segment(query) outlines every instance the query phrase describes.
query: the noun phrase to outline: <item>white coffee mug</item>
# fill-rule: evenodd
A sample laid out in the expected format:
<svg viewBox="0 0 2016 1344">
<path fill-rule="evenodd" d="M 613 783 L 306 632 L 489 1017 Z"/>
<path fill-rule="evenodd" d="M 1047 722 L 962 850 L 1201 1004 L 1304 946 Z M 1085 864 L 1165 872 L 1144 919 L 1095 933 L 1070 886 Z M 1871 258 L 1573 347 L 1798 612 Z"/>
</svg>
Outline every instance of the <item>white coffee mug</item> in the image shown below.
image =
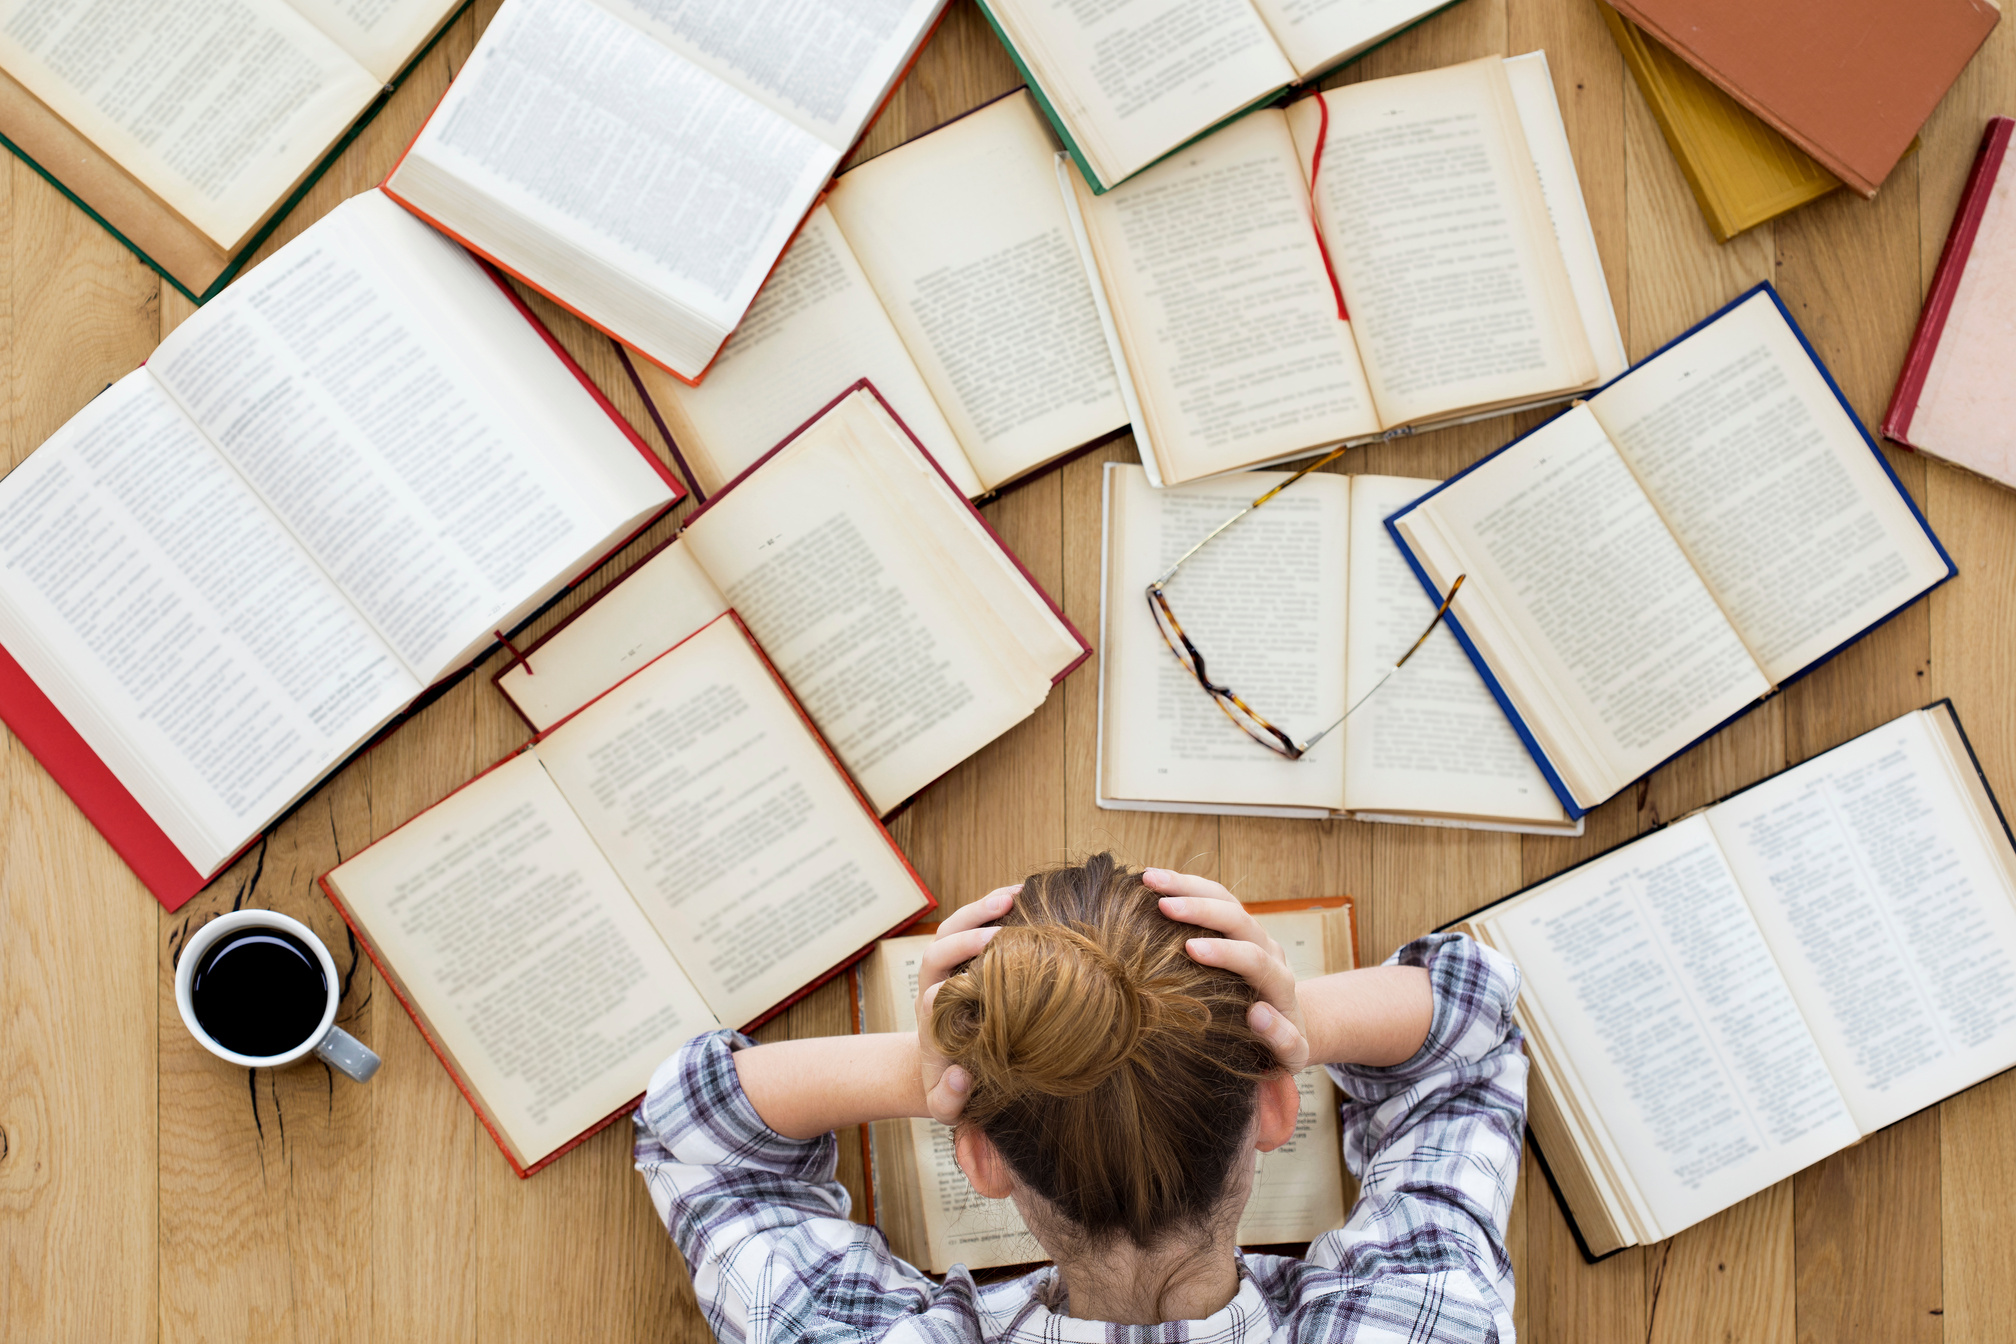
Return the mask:
<svg viewBox="0 0 2016 1344">
<path fill-rule="evenodd" d="M 275 1068 L 290 1065 L 313 1053 L 338 1071 L 359 1082 L 369 1081 L 382 1062 L 373 1051 L 334 1023 L 341 993 L 341 980 L 328 949 L 306 925 L 288 916 L 271 910 L 240 910 L 219 917 L 202 926 L 183 948 L 177 965 L 175 985 L 176 1001 L 184 1024 L 197 1041 L 213 1054 L 238 1066 Z M 328 999 L 318 1025 L 300 1044 L 280 1055 L 248 1056 L 224 1047 L 203 1028 L 195 1013 L 192 996 L 194 976 L 208 949 L 224 936 L 247 927 L 272 928 L 292 935 L 313 951 L 320 965 Z"/>
</svg>

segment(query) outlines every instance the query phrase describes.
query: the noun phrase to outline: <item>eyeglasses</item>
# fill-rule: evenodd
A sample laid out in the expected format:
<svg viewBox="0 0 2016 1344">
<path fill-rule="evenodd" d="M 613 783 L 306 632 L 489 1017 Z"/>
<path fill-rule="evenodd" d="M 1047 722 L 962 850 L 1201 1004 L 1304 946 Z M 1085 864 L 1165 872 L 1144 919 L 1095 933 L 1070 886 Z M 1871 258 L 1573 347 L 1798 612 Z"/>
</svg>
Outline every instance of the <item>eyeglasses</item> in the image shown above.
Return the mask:
<svg viewBox="0 0 2016 1344">
<path fill-rule="evenodd" d="M 1210 680 L 1203 655 L 1185 633 L 1169 603 L 1165 589 L 1180 569 L 1209 543 L 1303 477 L 1340 456 L 1347 450 L 1340 448 L 1312 462 L 1249 503 L 1194 544 L 1145 588 L 1150 612 L 1167 647 L 1222 712 L 1239 729 L 1261 745 L 1290 760 L 1298 760 L 1339 727 L 1381 687 L 1423 646 L 1447 612 L 1467 576 L 1458 574 L 1426 628 L 1395 664 L 1333 723 L 1301 742 L 1254 710 L 1228 686 Z"/>
</svg>

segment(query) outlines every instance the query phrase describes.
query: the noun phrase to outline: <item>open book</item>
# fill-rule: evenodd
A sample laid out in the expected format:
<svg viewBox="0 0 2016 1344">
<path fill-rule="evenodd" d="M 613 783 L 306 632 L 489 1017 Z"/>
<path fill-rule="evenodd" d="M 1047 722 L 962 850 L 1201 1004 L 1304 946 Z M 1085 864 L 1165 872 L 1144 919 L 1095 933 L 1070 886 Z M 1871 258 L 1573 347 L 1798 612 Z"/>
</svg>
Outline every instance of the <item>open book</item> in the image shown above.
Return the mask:
<svg viewBox="0 0 2016 1344">
<path fill-rule="evenodd" d="M 323 885 L 521 1176 L 526 1175 L 638 1100 L 653 1069 L 685 1039 L 719 1025 L 750 1027 L 840 969 L 871 942 L 936 904 L 740 625 L 721 616 L 525 748 L 325 875 Z"/>
<path fill-rule="evenodd" d="M 1624 371 L 1626 359 L 1543 53 L 1357 83 L 1246 116 L 1103 197 L 1060 161 L 1144 462 L 1159 485 L 1305 456 L 1325 446 L 1453 423 L 1565 397 Z"/>
<path fill-rule="evenodd" d="M 463 666 L 670 506 L 679 493 L 669 474 L 509 291 L 459 249 L 373 191 L 344 203 L 174 330 L 146 365 L 101 394 L 0 482 L 0 712 L 146 883 L 172 910 L 426 687 Z"/>
<path fill-rule="evenodd" d="M 199 302 L 222 288 L 287 203 L 334 154 L 351 126 L 381 99 L 464 0 L 241 0 L 153 0 L 141 7 L 108 6 L 83 0 L 0 0 L 0 136 L 151 265 Z"/>
<path fill-rule="evenodd" d="M 1145 588 L 1193 544 L 1287 475 L 1257 473 L 1157 490 L 1138 465 L 1110 463 L 1106 466 L 1097 805 L 1114 809 L 1392 821 L 1579 834 L 1451 632 L 1439 629 L 1392 679 L 1380 683 L 1436 613 L 1382 523 L 1385 516 L 1434 486 L 1433 480 L 1314 472 L 1210 543 L 1166 586 L 1171 608 L 1205 657 L 1210 675 L 1291 735 L 1306 740 L 1364 700 L 1348 721 L 1295 762 L 1264 748 L 1231 723 L 1170 652 L 1150 611 Z"/>
<path fill-rule="evenodd" d="M 1449 618 L 1571 815 L 1581 815 L 1903 608 L 1957 571 L 1768 284 L 1754 289 L 1596 395 L 1461 473 L 1388 520 L 1422 582 L 1438 595 L 1467 574 Z"/>
<path fill-rule="evenodd" d="M 1526 976 L 1517 1011 L 1533 1064 L 1529 1123 L 1588 1254 L 1661 1240 L 2016 1062 L 2016 848 L 1947 701 L 1891 723 L 1473 915 L 1459 927 L 1516 958 Z"/>
<path fill-rule="evenodd" d="M 702 497 L 718 490 L 819 407 L 830 391 L 865 376 L 969 497 L 988 493 L 1126 425 L 1126 411 L 1056 182 L 1054 141 L 1026 91 L 1019 90 L 842 174 L 788 249 L 699 387 L 692 389 L 647 363 L 639 374 L 667 421 L 679 460 Z"/>
<path fill-rule="evenodd" d="M 1452 0 L 1195 0 L 1173 5 L 1144 0 L 1110 0 L 1094 5 L 1062 5 L 1031 0 L 982 0 L 981 6 L 1095 190 L 1106 190 L 1241 112 L 1366 51 Z"/>
<path fill-rule="evenodd" d="M 869 1127 L 869 1173 L 874 1219 L 899 1257 L 931 1273 L 943 1273 L 957 1263 L 978 1269 L 1047 1260 L 1010 1200 L 983 1199 L 973 1191 L 955 1159 L 952 1130 L 925 1118 L 877 1121 Z M 1342 1222 L 1345 1212 L 1338 1096 L 1322 1067 L 1310 1067 L 1297 1077 L 1302 1103 L 1295 1133 L 1287 1144 L 1263 1156 L 1237 1236 L 1242 1246 L 1308 1242 Z M 1350 897 L 1304 902 L 1265 902 L 1248 905 L 1263 928 L 1281 945 L 1297 980 L 1355 968 L 1355 916 Z M 884 940 L 861 965 L 858 974 L 862 1030 L 869 1032 L 908 1032 L 916 1030 L 915 1005 L 922 954 L 934 936 L 926 933 Z"/>
<path fill-rule="evenodd" d="M 864 382 L 849 391 L 688 518 L 680 535 L 568 618 L 499 675 L 497 685 L 529 723 L 543 730 L 731 606 L 748 627 L 878 813 L 888 814 L 926 785 L 1036 710 L 1055 683 L 1090 655 L 1083 641 L 966 500 Z"/>
<path fill-rule="evenodd" d="M 689 382 L 698 382 L 835 169 L 891 92 L 936 20 L 945 0 L 896 0 L 874 5 L 802 5 L 793 0 L 748 0 L 740 5 L 669 5 L 647 0 L 507 0 L 385 186 L 394 198 L 572 311 Z"/>
</svg>

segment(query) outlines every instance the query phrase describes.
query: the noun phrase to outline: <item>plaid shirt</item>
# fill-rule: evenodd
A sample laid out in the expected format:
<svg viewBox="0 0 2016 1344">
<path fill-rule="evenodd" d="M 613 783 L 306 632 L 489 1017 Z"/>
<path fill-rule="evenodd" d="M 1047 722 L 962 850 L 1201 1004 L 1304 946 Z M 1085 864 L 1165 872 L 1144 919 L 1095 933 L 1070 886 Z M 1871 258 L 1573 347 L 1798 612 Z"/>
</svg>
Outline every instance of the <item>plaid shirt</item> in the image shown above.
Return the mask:
<svg viewBox="0 0 2016 1344">
<path fill-rule="evenodd" d="M 1513 1286 L 1504 1240 L 1521 1150 L 1527 1063 L 1511 1015 L 1520 975 L 1510 960 L 1457 934 L 1419 938 L 1391 960 L 1429 968 L 1436 1000 L 1431 1034 L 1415 1057 L 1393 1068 L 1330 1067 L 1349 1100 L 1342 1107 L 1344 1158 L 1362 1185 L 1347 1222 L 1312 1242 L 1306 1259 L 1242 1255 L 1239 1290 L 1230 1303 L 1207 1319 L 1133 1327 L 1066 1316 L 1052 1267 L 982 1288 L 959 1266 L 938 1282 L 892 1255 L 881 1232 L 849 1221 L 849 1196 L 834 1180 L 837 1139 L 787 1140 L 766 1127 L 742 1091 L 731 1053 L 751 1042 L 731 1032 L 696 1037 L 657 1070 L 636 1122 L 636 1161 L 663 1221 L 688 1261 L 698 1301 L 721 1344 L 868 1344 L 975 1344 L 1285 1344 L 1289 1341 L 1511 1341 Z"/>
</svg>

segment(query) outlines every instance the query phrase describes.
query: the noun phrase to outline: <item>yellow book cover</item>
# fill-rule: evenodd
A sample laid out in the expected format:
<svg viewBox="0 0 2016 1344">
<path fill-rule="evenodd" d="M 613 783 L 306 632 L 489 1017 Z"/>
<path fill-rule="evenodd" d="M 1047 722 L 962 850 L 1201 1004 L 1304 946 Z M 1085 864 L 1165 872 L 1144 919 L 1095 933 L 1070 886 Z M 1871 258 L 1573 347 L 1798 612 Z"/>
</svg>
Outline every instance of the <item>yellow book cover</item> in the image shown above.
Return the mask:
<svg viewBox="0 0 2016 1344">
<path fill-rule="evenodd" d="M 1653 113 L 1694 194 L 1710 230 L 1720 242 L 1836 189 L 1842 184 L 1812 158 L 1701 75 L 1695 69 L 1600 0 L 1598 6 L 1623 57 Z"/>
</svg>

